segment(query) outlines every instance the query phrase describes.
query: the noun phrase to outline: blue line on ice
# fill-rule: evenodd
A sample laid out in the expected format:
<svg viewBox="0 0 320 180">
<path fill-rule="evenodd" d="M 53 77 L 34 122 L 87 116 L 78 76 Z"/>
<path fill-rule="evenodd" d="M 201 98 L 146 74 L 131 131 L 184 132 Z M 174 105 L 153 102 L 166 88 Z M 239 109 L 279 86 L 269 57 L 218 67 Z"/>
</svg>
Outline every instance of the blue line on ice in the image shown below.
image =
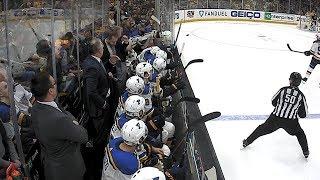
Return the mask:
<svg viewBox="0 0 320 180">
<path fill-rule="evenodd" d="M 222 115 L 222 116 L 216 119 L 217 120 L 265 120 L 267 119 L 269 115 Z M 309 114 L 307 117 L 307 119 L 320 119 L 320 114 Z"/>
</svg>

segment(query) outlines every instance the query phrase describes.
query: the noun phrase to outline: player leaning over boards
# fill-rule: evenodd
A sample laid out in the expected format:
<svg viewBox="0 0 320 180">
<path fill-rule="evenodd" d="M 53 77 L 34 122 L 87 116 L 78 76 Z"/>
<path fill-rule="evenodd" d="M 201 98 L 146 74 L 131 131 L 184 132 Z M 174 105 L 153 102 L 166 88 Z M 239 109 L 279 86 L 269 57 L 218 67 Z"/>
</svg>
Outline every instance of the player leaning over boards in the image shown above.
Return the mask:
<svg viewBox="0 0 320 180">
<path fill-rule="evenodd" d="M 298 121 L 298 117 L 305 118 L 307 114 L 307 105 L 306 100 L 304 94 L 297 88 L 300 84 L 302 79 L 301 74 L 297 72 L 292 72 L 289 78 L 290 86 L 283 87 L 273 96 L 272 100 L 272 104 L 275 108 L 267 120 L 262 124 L 257 127 L 254 131 L 247 139 L 243 140 L 243 146 L 244 148 L 251 144 L 255 140 L 261 136 L 272 133 L 282 127 L 288 134 L 296 136 L 302 149 L 305 158 L 308 158 L 309 154 L 308 145 L 307 141 L 306 136 Z"/>
<path fill-rule="evenodd" d="M 316 41 L 314 41 L 310 50 L 309 51 L 305 51 L 304 54 L 307 56 L 313 55 L 312 59 L 309 65 L 309 67 L 306 73 L 306 76 L 302 79 L 302 83 L 306 83 L 306 82 L 314 69 L 319 63 L 320 65 L 320 33 L 317 33 L 316 36 Z"/>
</svg>

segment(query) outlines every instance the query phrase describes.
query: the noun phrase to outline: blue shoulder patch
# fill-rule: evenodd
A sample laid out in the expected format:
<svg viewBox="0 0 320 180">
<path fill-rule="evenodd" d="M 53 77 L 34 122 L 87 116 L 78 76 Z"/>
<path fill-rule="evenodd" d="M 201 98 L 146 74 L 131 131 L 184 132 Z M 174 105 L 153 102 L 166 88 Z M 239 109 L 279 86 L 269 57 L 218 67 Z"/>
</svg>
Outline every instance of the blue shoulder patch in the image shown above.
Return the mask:
<svg viewBox="0 0 320 180">
<path fill-rule="evenodd" d="M 158 75 L 158 73 L 152 73 L 150 82 L 156 82 L 156 78 Z"/>
<path fill-rule="evenodd" d="M 133 153 L 122 151 L 119 147 L 119 146 L 123 141 L 123 139 L 121 138 L 117 138 L 113 140 L 112 139 L 109 143 L 109 146 L 111 153 L 113 161 L 118 169 L 119 170 L 124 174 L 127 175 L 131 175 L 135 173 L 140 167 L 140 163 L 136 155 Z"/>
<path fill-rule="evenodd" d="M 126 117 L 125 113 L 122 113 L 119 118 L 117 124 L 120 129 L 121 129 L 126 122 L 128 122 L 128 118 Z"/>
<path fill-rule="evenodd" d="M 150 93 L 150 89 L 151 85 L 150 83 L 146 83 L 144 87 L 143 95 L 144 94 L 149 94 Z"/>
<path fill-rule="evenodd" d="M 146 51 L 144 55 L 144 60 L 145 58 L 146 62 L 150 63 L 152 65 L 155 58 L 156 58 L 150 51 L 149 49 L 148 51 Z"/>
<path fill-rule="evenodd" d="M 126 89 L 125 91 L 121 96 L 122 101 L 123 103 L 127 100 L 129 96 L 129 93 Z"/>
</svg>

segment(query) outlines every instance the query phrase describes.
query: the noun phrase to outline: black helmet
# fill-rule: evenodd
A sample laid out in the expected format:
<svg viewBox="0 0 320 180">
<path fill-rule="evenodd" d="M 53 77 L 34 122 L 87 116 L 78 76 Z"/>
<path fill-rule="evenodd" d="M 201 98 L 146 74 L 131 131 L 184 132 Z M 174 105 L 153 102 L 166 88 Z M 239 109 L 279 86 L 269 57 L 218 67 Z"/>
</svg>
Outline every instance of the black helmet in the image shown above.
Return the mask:
<svg viewBox="0 0 320 180">
<path fill-rule="evenodd" d="M 302 78 L 301 74 L 297 72 L 292 72 L 289 79 L 290 81 L 290 85 L 293 86 L 298 87 L 300 85 Z"/>
</svg>

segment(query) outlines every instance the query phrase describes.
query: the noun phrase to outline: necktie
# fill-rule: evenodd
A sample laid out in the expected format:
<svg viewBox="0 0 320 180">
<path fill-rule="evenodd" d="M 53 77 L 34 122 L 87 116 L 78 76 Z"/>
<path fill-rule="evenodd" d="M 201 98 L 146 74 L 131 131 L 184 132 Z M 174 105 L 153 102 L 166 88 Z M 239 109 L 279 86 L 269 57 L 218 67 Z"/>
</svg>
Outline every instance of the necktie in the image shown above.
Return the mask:
<svg viewBox="0 0 320 180">
<path fill-rule="evenodd" d="M 100 61 L 100 64 L 105 72 L 106 74 L 107 72 L 102 61 Z"/>
</svg>

